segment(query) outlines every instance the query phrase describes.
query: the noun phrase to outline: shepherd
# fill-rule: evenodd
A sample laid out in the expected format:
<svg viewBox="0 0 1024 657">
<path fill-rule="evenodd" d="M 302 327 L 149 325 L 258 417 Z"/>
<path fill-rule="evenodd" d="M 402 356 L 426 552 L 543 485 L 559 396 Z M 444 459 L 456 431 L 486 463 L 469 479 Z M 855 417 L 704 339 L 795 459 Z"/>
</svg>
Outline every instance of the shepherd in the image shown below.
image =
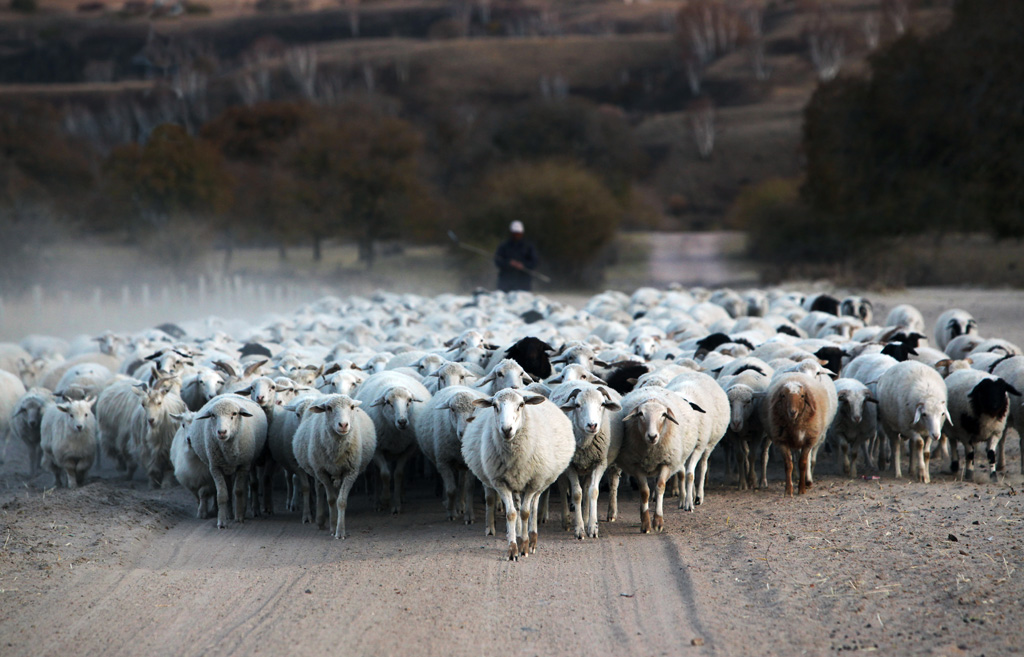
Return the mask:
<svg viewBox="0 0 1024 657">
<path fill-rule="evenodd" d="M 524 225 L 520 220 L 511 221 L 509 228 L 510 237 L 500 244 L 494 255 L 494 262 L 499 271 L 497 286 L 499 290 L 506 291 L 522 290 L 529 291 L 532 287 L 532 278 L 529 272 L 535 269 L 539 260 L 535 246 L 524 238 Z"/>
</svg>

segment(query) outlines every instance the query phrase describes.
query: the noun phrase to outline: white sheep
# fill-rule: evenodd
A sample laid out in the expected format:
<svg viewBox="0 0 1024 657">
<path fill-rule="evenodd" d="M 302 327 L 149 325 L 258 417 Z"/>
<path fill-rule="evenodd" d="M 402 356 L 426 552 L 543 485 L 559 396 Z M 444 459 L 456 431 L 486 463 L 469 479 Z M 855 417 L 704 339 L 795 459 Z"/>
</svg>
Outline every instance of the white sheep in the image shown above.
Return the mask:
<svg viewBox="0 0 1024 657">
<path fill-rule="evenodd" d="M 225 383 L 224 375 L 211 368 L 201 367 L 183 378 L 182 389 L 180 395 L 190 411 L 197 411 L 205 404 L 219 394 Z"/>
<path fill-rule="evenodd" d="M 834 382 L 839 405 L 838 411 L 827 433 L 838 463 L 845 476 L 856 478 L 858 452 L 862 447 L 866 448 L 875 438 L 878 423 L 877 400 L 872 396 L 867 386 L 854 378 L 840 378 Z"/>
<path fill-rule="evenodd" d="M 900 464 L 901 438 L 907 438 L 910 443 L 910 471 L 921 482 L 927 483 L 931 480 L 928 465 L 931 452 L 932 442 L 940 439 L 944 419 L 949 419 L 947 404 L 947 388 L 941 376 L 933 368 L 916 361 L 905 361 L 888 368 L 878 381 L 874 396 L 879 400 L 878 409 L 882 427 L 892 446 L 894 474 L 899 479 L 902 475 Z"/>
<path fill-rule="evenodd" d="M 86 474 L 94 462 L 97 448 L 96 421 L 92 411 L 95 398 L 87 398 L 83 400 L 64 401 L 47 405 L 41 421 L 41 465 L 48 468 L 54 474 L 56 487 L 61 487 L 65 485 L 70 488 L 76 488 L 84 484 Z"/>
<path fill-rule="evenodd" d="M 476 410 L 473 401 L 487 398 L 482 392 L 465 386 L 456 385 L 442 388 L 426 403 L 416 419 L 415 433 L 420 449 L 430 462 L 434 464 L 442 478 L 448 520 L 455 520 L 458 505 L 464 506 L 464 522 L 471 525 L 474 521 L 471 490 L 474 479 L 469 472 L 461 451 L 462 439 L 471 417 Z M 459 475 L 463 477 L 463 488 L 457 501 Z"/>
<path fill-rule="evenodd" d="M 844 316 L 851 316 L 860 319 L 864 325 L 870 325 L 873 319 L 873 305 L 867 298 L 860 296 L 853 295 L 843 298 L 840 304 L 840 314 Z"/>
<path fill-rule="evenodd" d="M 178 428 L 178 422 L 173 416 L 180 415 L 188 409 L 178 394 L 158 385 L 145 389 L 130 422 L 133 427 L 144 427 L 141 433 L 133 435 L 135 460 L 144 467 L 153 488 L 165 487 L 170 484 L 170 476 L 173 471 L 173 464 L 171 460 L 171 444 Z"/>
<path fill-rule="evenodd" d="M 660 532 L 664 530 L 663 507 L 665 487 L 669 477 L 683 469 L 687 460 L 693 452 L 698 440 L 697 417 L 703 410 L 670 391 L 655 385 L 634 390 L 621 400 L 624 428 L 622 444 L 616 463 L 625 473 L 634 476 L 639 482 L 641 493 L 641 533 L 648 533 L 652 530 Z M 647 479 L 650 475 L 656 477 L 656 499 L 653 526 L 650 514 L 650 489 Z"/>
<path fill-rule="evenodd" d="M 343 395 L 327 395 L 313 400 L 306 407 L 293 441 L 293 448 L 300 466 L 315 477 L 318 483 L 317 515 L 318 525 L 323 529 L 325 517 L 324 501 L 329 511 L 330 529 L 335 539 L 345 539 L 345 518 L 348 496 L 357 477 L 364 472 L 373 458 L 377 447 L 376 432 L 371 417 L 359 407 L 362 402 Z"/>
<path fill-rule="evenodd" d="M 216 491 L 214 480 L 208 467 L 199 458 L 191 444 L 188 432 L 196 413 L 186 411 L 171 416 L 179 424 L 171 443 L 170 454 L 174 475 L 178 482 L 193 494 L 197 503 L 196 518 L 208 519 L 210 510 L 210 506 L 214 499 Z"/>
<path fill-rule="evenodd" d="M 234 518 L 239 523 L 243 522 L 247 505 L 250 472 L 254 460 L 262 451 L 266 442 L 267 424 L 264 412 L 253 402 L 232 393 L 215 397 L 198 411 L 189 431 L 188 436 L 197 455 L 208 467 L 213 478 L 217 493 L 218 516 L 217 527 L 224 528 L 228 527 L 229 509 L 228 477 L 232 479 Z"/>
<path fill-rule="evenodd" d="M 8 371 L 0 369 L 0 440 L 6 440 L 12 423 L 12 414 L 20 401 L 26 395 L 26 387 L 18 376 Z"/>
<path fill-rule="evenodd" d="M 145 424 L 138 424 L 144 420 L 143 416 L 135 414 L 144 393 L 144 384 L 137 380 L 119 375 L 98 397 L 95 407 L 95 412 L 98 423 L 100 444 L 104 452 L 116 461 L 117 469 L 125 473 L 126 479 L 131 480 L 138 465 L 136 458 L 131 446 L 138 441 L 133 436 L 142 434 L 145 430 Z"/>
<path fill-rule="evenodd" d="M 718 383 L 726 393 L 730 409 L 729 430 L 738 447 L 737 459 L 739 467 L 739 486 L 740 490 L 767 487 L 767 469 L 770 442 L 768 438 L 762 410 L 771 376 L 771 368 L 764 363 L 765 373 L 758 369 L 748 369 L 735 374 L 719 377 Z M 759 477 L 756 466 L 758 460 L 761 465 Z"/>
<path fill-rule="evenodd" d="M 939 315 L 936 321 L 934 332 L 936 347 L 943 352 L 951 340 L 961 335 L 978 335 L 978 323 L 970 313 L 961 309 L 948 309 Z"/>
<path fill-rule="evenodd" d="M 500 497 L 506 513 L 506 533 L 509 561 L 537 551 L 537 511 L 540 494 L 554 483 L 570 463 L 575 447 L 571 421 L 557 406 L 542 396 L 521 393 L 512 389 L 504 389 L 489 398 L 475 400 L 474 405 L 485 410 L 475 415 L 463 438 L 462 453 L 466 464 L 488 490 L 491 501 L 496 493 Z M 523 527 L 517 543 L 517 525 Z"/>
<path fill-rule="evenodd" d="M 1024 356 L 1013 356 L 997 364 L 992 373 L 1012 386 L 1019 391 L 1024 391 Z M 1009 413 L 1007 424 L 1007 434 L 1011 427 L 1017 432 L 1020 441 L 1021 453 L 1021 473 L 1024 474 L 1024 397 L 1011 397 Z M 1004 450 L 1008 437 L 1004 432 L 1004 436 L 1000 443 L 998 467 L 1003 467 L 1005 462 Z"/>
<path fill-rule="evenodd" d="M 385 371 L 370 376 L 357 391 L 355 399 L 363 403 L 376 428 L 377 448 L 374 461 L 381 474 L 381 493 L 378 506 L 383 510 L 390 506 L 392 514 L 398 514 L 401 510 L 405 465 L 417 449 L 415 433 L 416 416 L 420 413 L 423 405 L 430 397 L 429 391 L 420 383 L 407 375 L 392 371 Z M 394 478 L 394 497 L 391 492 L 392 471 L 388 465 L 391 460 L 395 461 Z"/>
<path fill-rule="evenodd" d="M 65 396 L 71 394 L 75 391 L 82 397 L 88 396 L 97 397 L 109 383 L 113 376 L 108 368 L 96 363 L 82 363 L 68 368 L 56 385 L 52 390 L 59 396 Z"/>
<path fill-rule="evenodd" d="M 520 389 L 535 381 L 516 361 L 507 358 L 502 360 L 483 378 L 476 382 L 473 386 L 487 394 L 493 395 L 499 390 L 507 388 Z"/>
<path fill-rule="evenodd" d="M 901 304 L 892 308 L 889 313 L 886 320 L 885 325 L 892 327 L 897 327 L 918 333 L 925 334 L 926 329 L 924 319 L 920 311 L 915 307 L 909 304 Z"/>
<path fill-rule="evenodd" d="M 1010 403 L 1009 395 L 1020 397 L 1020 392 L 1012 385 L 1000 378 L 974 369 L 953 371 L 945 380 L 948 393 L 948 405 L 949 415 L 952 419 L 947 430 L 952 450 L 951 471 L 964 479 L 970 479 L 974 473 L 975 443 L 986 442 L 986 453 L 989 463 L 989 476 L 994 480 L 996 476 L 997 460 L 996 450 L 1006 428 Z M 962 473 L 959 468 L 958 445 L 963 443 L 966 463 Z"/>
<path fill-rule="evenodd" d="M 563 528 L 567 528 L 568 515 L 567 488 L 563 483 L 565 479 L 571 489 L 575 509 L 573 530 L 577 539 L 582 539 L 586 536 L 597 538 L 599 533 L 597 510 L 600 483 L 604 473 L 615 460 L 621 447 L 622 429 L 620 395 L 605 386 L 583 381 L 570 381 L 559 386 L 551 392 L 551 400 L 565 412 L 571 420 L 575 441 L 575 450 L 571 462 L 559 482 L 563 504 Z M 587 479 L 586 519 L 583 514 L 583 491 L 580 479 Z M 610 496 L 617 496 L 617 490 L 612 490 Z M 612 509 L 617 504 L 610 502 Z"/>
<path fill-rule="evenodd" d="M 31 389 L 18 400 L 10 414 L 10 430 L 11 434 L 20 438 L 26 445 L 29 451 L 30 476 L 35 477 L 40 466 L 41 448 L 41 422 L 43 414 L 47 405 L 53 402 L 53 396 L 48 390 L 36 387 Z"/>
<path fill-rule="evenodd" d="M 681 373 L 666 386 L 667 390 L 674 392 L 692 405 L 699 407 L 703 412 L 696 416 L 697 442 L 685 465 L 684 495 L 680 497 L 679 508 L 692 512 L 695 506 L 701 504 L 704 498 L 704 488 L 708 470 L 707 463 L 711 454 L 724 435 L 730 424 L 730 403 L 727 395 L 714 378 L 706 374 L 698 372 Z"/>
</svg>

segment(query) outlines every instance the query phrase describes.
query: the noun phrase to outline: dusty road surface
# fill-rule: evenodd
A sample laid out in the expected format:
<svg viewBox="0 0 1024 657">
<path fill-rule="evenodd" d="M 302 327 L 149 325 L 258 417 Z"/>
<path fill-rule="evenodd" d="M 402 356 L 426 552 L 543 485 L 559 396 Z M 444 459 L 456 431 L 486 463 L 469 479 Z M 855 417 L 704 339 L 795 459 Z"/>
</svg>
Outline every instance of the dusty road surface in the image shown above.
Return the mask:
<svg viewBox="0 0 1024 657">
<path fill-rule="evenodd" d="M 439 655 L 819 655 L 867 650 L 887 655 L 1019 655 L 1024 644 L 1024 499 L 1019 450 L 1015 439 L 1008 451 L 1008 474 L 997 483 L 958 482 L 933 460 L 933 484 L 923 485 L 868 471 L 855 481 L 836 476 L 830 457 L 821 456 L 812 492 L 794 499 L 784 498 L 779 468 L 773 464 L 768 491 L 738 491 L 726 481 L 720 462 L 714 466 L 705 504 L 686 514 L 669 501 L 664 535 L 640 535 L 638 493 L 623 485 L 618 523 L 600 523 L 601 539 L 578 541 L 560 529 L 558 509 L 541 529 L 538 553 L 516 563 L 506 561 L 500 519 L 497 537 L 484 537 L 483 526 L 447 522 L 432 480 L 413 480 L 402 516 L 377 513 L 358 483 L 348 513 L 349 539 L 338 542 L 287 512 L 217 531 L 213 520 L 196 521 L 191 497 L 180 488 L 153 492 L 141 481 L 123 482 L 109 468 L 93 472 L 85 488 L 51 491 L 52 476 L 28 477 L 27 453 L 21 444 L 8 444 L 0 473 L 0 655 Z M 913 291 L 879 299 L 876 312 L 902 301 L 916 301 L 929 321 L 950 303 L 974 310 L 984 333 L 1023 342 L 1024 294 L 1000 292 Z"/>
</svg>

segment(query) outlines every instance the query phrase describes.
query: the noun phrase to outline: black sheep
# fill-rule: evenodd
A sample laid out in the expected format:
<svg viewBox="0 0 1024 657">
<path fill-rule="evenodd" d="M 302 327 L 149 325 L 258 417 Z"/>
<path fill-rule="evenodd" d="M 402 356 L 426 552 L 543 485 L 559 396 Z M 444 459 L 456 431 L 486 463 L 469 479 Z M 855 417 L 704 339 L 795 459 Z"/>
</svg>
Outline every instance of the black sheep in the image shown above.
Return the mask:
<svg viewBox="0 0 1024 657">
<path fill-rule="evenodd" d="M 505 357 L 513 360 L 517 363 L 529 374 L 540 381 L 551 376 L 552 370 L 548 353 L 554 353 L 554 348 L 542 340 L 532 336 L 520 339 L 505 351 Z"/>
</svg>

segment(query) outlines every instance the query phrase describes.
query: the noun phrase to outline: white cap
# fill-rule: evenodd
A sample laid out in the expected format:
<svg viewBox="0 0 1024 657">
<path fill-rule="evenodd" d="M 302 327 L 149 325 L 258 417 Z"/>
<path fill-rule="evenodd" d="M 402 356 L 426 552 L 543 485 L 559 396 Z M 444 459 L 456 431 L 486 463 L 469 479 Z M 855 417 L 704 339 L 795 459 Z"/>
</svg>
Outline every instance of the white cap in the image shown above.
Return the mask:
<svg viewBox="0 0 1024 657">
<path fill-rule="evenodd" d="M 512 221 L 509 227 L 509 231 L 512 233 L 524 233 L 524 225 L 520 220 Z"/>
</svg>

